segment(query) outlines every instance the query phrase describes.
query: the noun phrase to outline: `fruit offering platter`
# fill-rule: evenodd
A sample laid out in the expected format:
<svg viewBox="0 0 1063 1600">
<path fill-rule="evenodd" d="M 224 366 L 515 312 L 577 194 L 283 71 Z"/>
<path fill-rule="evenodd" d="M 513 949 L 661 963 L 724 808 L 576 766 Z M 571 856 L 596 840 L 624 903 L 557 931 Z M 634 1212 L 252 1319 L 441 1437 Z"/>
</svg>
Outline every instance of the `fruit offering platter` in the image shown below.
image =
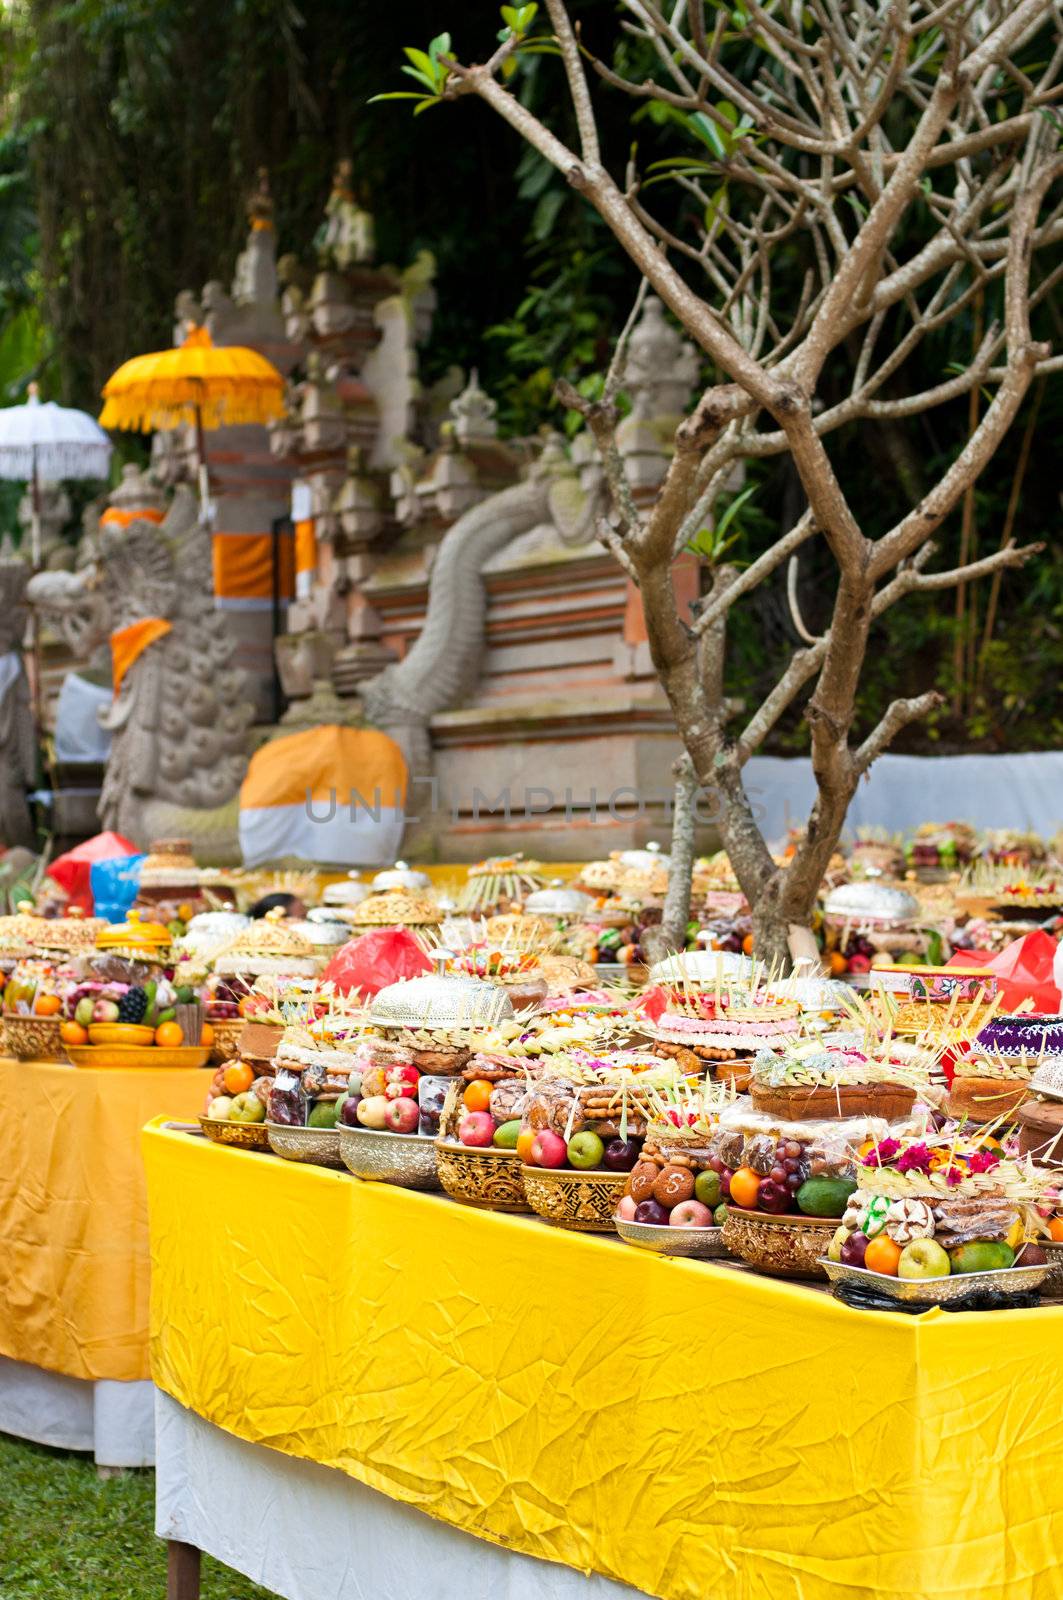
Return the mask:
<svg viewBox="0 0 1063 1600">
<path fill-rule="evenodd" d="M 271 1001 L 290 987 L 309 993 L 323 963 L 309 941 L 277 912 L 269 912 L 266 917 L 248 923 L 202 959 L 209 972 L 206 984 L 207 1015 L 210 1022 L 226 1022 L 267 1009 L 261 1003 L 264 996 Z"/>
<path fill-rule="evenodd" d="M 990 969 L 962 969 L 897 964 L 874 971 L 870 981 L 873 1006 L 882 1027 L 890 1031 L 931 1041 L 958 1042 L 973 1037 L 989 1024 L 1002 1003 L 997 991 L 997 975 Z"/>
<path fill-rule="evenodd" d="M 545 870 L 538 861 L 524 859 L 521 853 L 512 856 L 487 858 L 469 867 L 465 884 L 461 886 L 456 897 L 457 906 L 460 911 L 487 912 L 493 910 L 507 910 L 520 906 L 526 896 L 543 888 L 547 882 Z"/>
<path fill-rule="evenodd" d="M 955 821 L 944 823 L 929 822 L 920 825 L 906 841 L 904 851 L 907 866 L 917 873 L 947 873 L 968 864 L 978 852 L 979 842 L 976 832 L 969 824 Z"/>
<path fill-rule="evenodd" d="M 546 997 L 548 986 L 542 963 L 545 958 L 557 950 L 559 943 L 557 931 L 546 922 L 523 916 L 489 919 L 486 925 L 487 938 L 465 942 L 459 951 L 444 957 L 444 970 L 451 975 L 474 977 L 501 985 L 506 991 L 515 1010 L 525 1010 L 535 1006 Z"/>
<path fill-rule="evenodd" d="M 917 1098 L 928 1082 L 925 1070 L 895 1061 L 890 1047 L 865 1036 L 825 1037 L 817 1040 L 792 1042 L 784 1051 L 762 1050 L 756 1059 L 749 1094 L 720 1113 L 713 1152 L 727 1206 L 724 1241 L 731 1252 L 765 1271 L 791 1276 L 823 1276 L 819 1262 L 831 1232 L 856 1187 L 856 1149 L 865 1142 L 903 1133 L 925 1120 L 927 1110 L 917 1111 Z"/>
<path fill-rule="evenodd" d="M 662 1254 L 707 1258 L 727 1254 L 722 1241 L 722 1226 L 726 1213 L 720 1169 L 714 1164 L 712 1145 L 713 1112 L 706 1106 L 671 1109 L 668 1118 L 649 1123 L 637 1162 L 630 1173 L 614 1215 L 617 1230 L 624 1242 Z"/>
<path fill-rule="evenodd" d="M 773 992 L 759 969 L 747 979 L 724 980 L 718 977 L 710 989 L 690 980 L 666 990 L 666 1006 L 657 1018 L 653 1030 L 657 1053 L 675 1060 L 684 1072 L 711 1071 L 716 1078 L 730 1083 L 740 1091 L 747 1088 L 756 1054 L 766 1047 L 779 1048 L 802 1033 L 802 1011 L 799 1001 Z"/>
<path fill-rule="evenodd" d="M 927 1304 L 945 1302 L 992 1305 L 1035 1292 L 1051 1270 L 1045 1250 L 1035 1241 L 1046 1230 L 1042 1208 L 1050 1179 L 1027 1158 L 1007 1158 L 993 1136 L 961 1133 L 949 1135 L 927 1131 L 875 1140 L 859 1156 L 856 1184 L 823 1262 L 829 1278 L 839 1288 Z"/>
<path fill-rule="evenodd" d="M 522 1161 L 525 1190 L 532 1209 L 550 1221 L 575 1229 L 609 1231 L 629 1173 L 638 1161 L 649 1122 L 664 1113 L 668 1099 L 678 1097 L 681 1079 L 675 1064 L 645 1053 L 618 1051 L 603 1059 L 580 1053 L 555 1059 L 527 1087 L 517 1148 Z"/>
<path fill-rule="evenodd" d="M 162 976 L 133 984 L 116 979 L 85 978 L 73 985 L 64 996 L 60 1037 L 69 1059 L 77 1066 L 129 1065 L 131 1057 L 123 1052 L 143 1052 L 144 1066 L 197 1066 L 205 1063 L 214 1038 L 206 1021 L 199 991 L 190 986 L 174 984 L 168 977 Z"/>
<path fill-rule="evenodd" d="M 833 973 L 861 981 L 874 968 L 891 965 L 895 960 L 917 961 L 929 954 L 944 953 L 941 939 L 921 927 L 920 903 L 908 887 L 880 882 L 876 879 L 862 879 L 832 887 L 823 900 L 823 919 L 826 953 Z"/>
</svg>

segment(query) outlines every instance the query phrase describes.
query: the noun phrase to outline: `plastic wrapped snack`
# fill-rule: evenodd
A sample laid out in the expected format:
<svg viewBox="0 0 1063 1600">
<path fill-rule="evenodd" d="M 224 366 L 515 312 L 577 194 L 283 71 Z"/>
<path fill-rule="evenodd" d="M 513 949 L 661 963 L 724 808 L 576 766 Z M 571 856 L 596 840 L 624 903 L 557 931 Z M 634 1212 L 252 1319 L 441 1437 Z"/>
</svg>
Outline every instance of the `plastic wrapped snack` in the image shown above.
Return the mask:
<svg viewBox="0 0 1063 1600">
<path fill-rule="evenodd" d="M 308 1113 L 308 1099 L 302 1085 L 301 1074 L 289 1068 L 280 1067 L 274 1077 L 269 1093 L 267 1108 L 268 1121 L 285 1126 L 306 1126 Z"/>
</svg>

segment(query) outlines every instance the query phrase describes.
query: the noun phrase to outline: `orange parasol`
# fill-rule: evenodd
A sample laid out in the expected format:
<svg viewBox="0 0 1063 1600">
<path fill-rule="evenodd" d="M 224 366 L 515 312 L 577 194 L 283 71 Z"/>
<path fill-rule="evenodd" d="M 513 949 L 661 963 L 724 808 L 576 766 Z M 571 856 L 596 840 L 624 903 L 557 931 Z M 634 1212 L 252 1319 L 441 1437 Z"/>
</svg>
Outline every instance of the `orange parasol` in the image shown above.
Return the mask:
<svg viewBox="0 0 1063 1600">
<path fill-rule="evenodd" d="M 103 386 L 105 404 L 99 420 L 104 428 L 150 432 L 194 423 L 201 478 L 205 476 L 204 429 L 230 425 L 269 422 L 283 413 L 283 378 L 276 368 L 255 350 L 238 346 L 215 346 L 206 327 L 192 327 L 180 347 L 136 357 L 124 363 Z"/>
</svg>

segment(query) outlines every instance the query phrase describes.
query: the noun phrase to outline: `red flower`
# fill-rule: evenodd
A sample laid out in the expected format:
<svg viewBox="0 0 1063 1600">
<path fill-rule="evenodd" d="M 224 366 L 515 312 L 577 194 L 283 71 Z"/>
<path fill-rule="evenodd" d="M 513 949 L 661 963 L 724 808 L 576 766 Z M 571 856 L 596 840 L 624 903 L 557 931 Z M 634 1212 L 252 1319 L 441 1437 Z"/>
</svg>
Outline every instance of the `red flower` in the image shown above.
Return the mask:
<svg viewBox="0 0 1063 1600">
<path fill-rule="evenodd" d="M 996 1152 L 987 1149 L 974 1152 L 968 1159 L 969 1170 L 973 1173 L 980 1173 L 990 1171 L 999 1163 L 1000 1157 Z"/>
<path fill-rule="evenodd" d="M 925 1143 L 921 1142 L 910 1146 L 897 1158 L 896 1167 L 899 1172 L 906 1172 L 912 1170 L 929 1171 L 931 1156 L 930 1150 Z"/>
<path fill-rule="evenodd" d="M 955 1167 L 949 1167 L 945 1172 L 945 1180 L 947 1185 L 951 1187 L 958 1185 L 963 1181 L 964 1174 L 961 1170 Z"/>
</svg>

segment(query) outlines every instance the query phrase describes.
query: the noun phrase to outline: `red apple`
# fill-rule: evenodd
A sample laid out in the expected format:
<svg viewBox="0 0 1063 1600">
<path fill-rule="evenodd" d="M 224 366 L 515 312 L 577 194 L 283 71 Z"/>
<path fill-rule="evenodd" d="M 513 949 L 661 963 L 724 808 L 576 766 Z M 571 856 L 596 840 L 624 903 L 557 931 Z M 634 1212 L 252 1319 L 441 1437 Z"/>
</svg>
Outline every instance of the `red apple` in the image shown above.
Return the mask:
<svg viewBox="0 0 1063 1600">
<path fill-rule="evenodd" d="M 359 1101 L 356 1112 L 359 1123 L 362 1127 L 375 1131 L 384 1130 L 386 1114 L 388 1103 L 383 1094 L 364 1098 Z"/>
<path fill-rule="evenodd" d="M 670 1213 L 669 1222 L 671 1226 L 690 1228 L 708 1227 L 712 1225 L 712 1214 L 709 1207 L 695 1199 L 688 1199 L 675 1206 Z"/>
<path fill-rule="evenodd" d="M 567 1156 L 567 1149 L 564 1139 L 550 1130 L 544 1129 L 537 1133 L 531 1145 L 531 1165 L 549 1169 L 560 1168 L 566 1164 Z"/>
<path fill-rule="evenodd" d="M 630 1195 L 624 1195 L 618 1203 L 615 1214 L 616 1218 L 626 1221 L 631 1221 L 635 1219 L 636 1203 Z"/>
<path fill-rule="evenodd" d="M 494 1120 L 488 1112 L 468 1112 L 461 1120 L 458 1131 L 460 1142 L 468 1147 L 487 1147 L 492 1144 L 495 1128 Z"/>
<path fill-rule="evenodd" d="M 394 1133 L 409 1134 L 416 1131 L 419 1123 L 420 1112 L 417 1101 L 408 1097 L 401 1097 L 388 1100 L 385 1112 L 385 1127 Z"/>
<path fill-rule="evenodd" d="M 657 1225 L 665 1225 L 669 1223 L 669 1211 L 654 1199 L 649 1199 L 640 1203 L 636 1208 L 634 1219 L 638 1223 Z"/>
</svg>

